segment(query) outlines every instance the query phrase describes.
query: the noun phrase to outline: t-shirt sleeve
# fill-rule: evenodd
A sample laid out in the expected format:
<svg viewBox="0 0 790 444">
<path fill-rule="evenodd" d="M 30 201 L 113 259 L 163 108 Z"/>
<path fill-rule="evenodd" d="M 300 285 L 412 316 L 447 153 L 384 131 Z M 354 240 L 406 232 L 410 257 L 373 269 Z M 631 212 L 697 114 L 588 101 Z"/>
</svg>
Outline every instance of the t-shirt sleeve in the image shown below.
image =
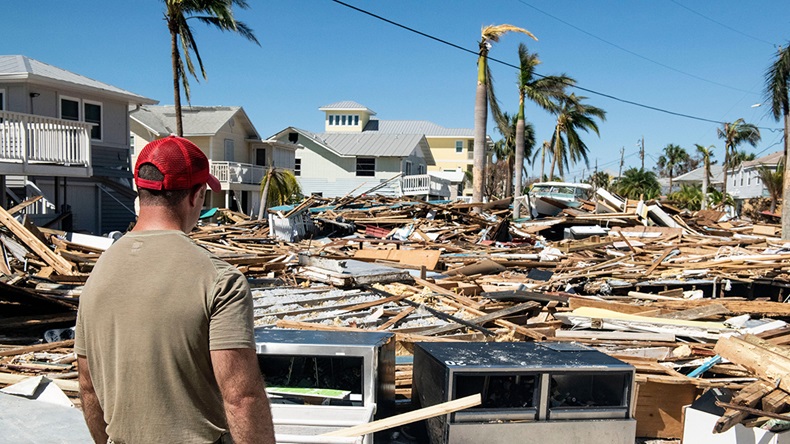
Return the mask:
<svg viewBox="0 0 790 444">
<path fill-rule="evenodd" d="M 214 287 L 213 301 L 211 308 L 209 327 L 209 344 L 210 350 L 218 350 L 240 348 L 255 348 L 254 333 L 252 296 L 246 278 L 234 267 L 228 267 L 225 271 L 220 273 Z"/>
<path fill-rule="evenodd" d="M 75 331 L 75 335 L 74 350 L 75 354 L 82 356 L 86 356 L 87 350 L 86 351 L 85 341 L 82 312 L 78 309 Z"/>
</svg>

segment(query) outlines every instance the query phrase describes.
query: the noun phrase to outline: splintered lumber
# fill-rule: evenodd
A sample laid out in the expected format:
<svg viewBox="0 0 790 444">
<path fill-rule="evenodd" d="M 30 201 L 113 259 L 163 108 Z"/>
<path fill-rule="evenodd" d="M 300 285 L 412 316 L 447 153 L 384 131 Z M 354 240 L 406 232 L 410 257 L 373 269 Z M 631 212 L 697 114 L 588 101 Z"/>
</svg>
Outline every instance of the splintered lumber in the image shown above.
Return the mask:
<svg viewBox="0 0 790 444">
<path fill-rule="evenodd" d="M 657 315 L 654 317 L 668 319 L 675 319 L 694 320 L 703 319 L 708 317 L 729 314 L 729 310 L 721 304 L 710 304 L 695 308 Z"/>
<path fill-rule="evenodd" d="M 323 436 L 353 437 L 366 435 L 399 426 L 451 413 L 468 408 L 474 407 L 482 403 L 481 394 L 476 394 L 413 411 L 397 415 L 365 424 L 341 429 L 320 435 Z"/>
<path fill-rule="evenodd" d="M 4 209 L 0 206 L 0 223 L 4 225 L 15 235 L 41 258 L 46 264 L 52 267 L 58 273 L 64 275 L 71 275 L 73 266 L 63 258 L 52 251 L 34 235 L 15 219 Z"/>
<path fill-rule="evenodd" d="M 787 393 L 779 389 L 774 389 L 772 392 L 762 398 L 762 409 L 765 411 L 777 413 L 786 410 L 790 404 L 790 395 Z"/>
<path fill-rule="evenodd" d="M 367 331 L 359 328 L 336 326 L 299 321 L 279 320 L 276 324 L 277 327 L 289 329 L 314 330 L 317 331 L 341 331 L 362 332 Z M 457 342 L 460 340 L 446 337 L 436 337 L 405 333 L 394 332 L 396 340 L 400 342 Z"/>
<path fill-rule="evenodd" d="M 50 380 L 57 385 L 61 390 L 71 392 L 79 392 L 79 384 L 77 380 L 55 379 Z M 32 376 L 24 375 L 12 374 L 0 372 L 0 384 L 6 384 L 8 385 L 15 384 L 31 377 Z"/>
<path fill-rule="evenodd" d="M 750 415 L 760 416 L 770 418 L 779 419 L 785 421 L 790 421 L 790 415 L 784 415 L 739 405 L 735 404 L 716 401 L 716 405 L 728 409 L 740 410 Z"/>
<path fill-rule="evenodd" d="M 46 343 L 23 347 L 0 351 L 0 356 L 12 356 L 24 354 L 34 352 L 38 352 L 57 348 L 66 347 L 74 347 L 74 339 L 49 343 Z"/>
<path fill-rule="evenodd" d="M 714 349 L 717 354 L 730 361 L 746 368 L 761 378 L 776 383 L 778 387 L 786 391 L 790 390 L 790 358 L 779 355 L 757 345 L 751 344 L 738 337 L 724 337 L 719 339 Z"/>
<path fill-rule="evenodd" d="M 722 299 L 713 299 L 691 300 L 679 299 L 677 300 L 665 300 L 655 301 L 650 303 L 651 307 L 673 310 L 685 310 L 700 307 L 705 305 L 720 304 L 722 305 L 733 314 L 737 315 L 742 314 L 750 314 L 754 316 L 781 317 L 790 317 L 790 304 L 777 302 L 755 301 L 738 301 Z"/>
<path fill-rule="evenodd" d="M 466 320 L 467 323 L 477 325 L 482 325 L 488 322 L 507 316 L 539 307 L 541 305 L 533 301 L 519 304 L 481 316 L 472 319 Z M 456 323 L 451 323 L 453 324 L 437 327 L 433 329 L 421 332 L 421 334 L 427 336 L 444 334 L 464 327 L 463 325 Z"/>
<path fill-rule="evenodd" d="M 380 331 L 385 330 L 393 326 L 413 312 L 416 308 L 412 306 L 409 306 L 402 310 L 395 316 L 394 316 L 389 320 L 377 328 L 375 329 Z"/>
<path fill-rule="evenodd" d="M 763 397 L 774 389 L 763 381 L 757 381 L 742 389 L 732 400 L 731 404 L 743 407 L 753 407 L 757 405 Z M 742 422 L 750 414 L 740 409 L 727 408 L 722 416 L 717 421 L 713 431 L 715 433 L 722 433 Z"/>
</svg>

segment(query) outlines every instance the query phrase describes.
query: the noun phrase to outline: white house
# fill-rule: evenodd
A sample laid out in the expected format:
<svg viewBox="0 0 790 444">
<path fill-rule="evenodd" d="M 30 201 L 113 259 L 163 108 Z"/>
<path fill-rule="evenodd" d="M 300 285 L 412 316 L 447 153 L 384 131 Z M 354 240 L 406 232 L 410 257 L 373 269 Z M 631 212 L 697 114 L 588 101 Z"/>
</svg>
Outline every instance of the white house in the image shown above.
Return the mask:
<svg viewBox="0 0 790 444">
<path fill-rule="evenodd" d="M 268 167 L 294 170 L 294 154 L 298 146 L 288 141 L 262 140 L 258 132 L 242 107 L 234 106 L 214 106 L 209 107 L 182 107 L 182 116 L 184 136 L 200 147 L 210 160 L 212 173 L 219 179 L 222 187 L 222 193 L 209 193 L 206 200 L 206 207 L 224 207 L 247 214 L 257 214 L 260 198 L 260 185 Z M 131 112 L 131 131 L 134 142 L 133 160 L 146 143 L 175 133 L 176 127 L 174 106 L 144 106 Z"/>
<path fill-rule="evenodd" d="M 126 229 L 135 216 L 133 206 L 135 195 L 131 182 L 129 123 L 128 110 L 132 107 L 158 103 L 153 100 L 102 82 L 20 55 L 0 55 L 0 184 L 2 205 L 13 203 L 41 194 L 45 198 L 25 210 L 39 225 L 97 234 Z"/>
<path fill-rule="evenodd" d="M 779 151 L 750 161 L 743 162 L 735 168 L 728 170 L 728 177 L 727 192 L 732 195 L 736 202 L 757 197 L 771 197 L 764 185 L 759 176 L 758 169 L 763 166 L 775 171 L 778 164 L 783 158 L 783 152 Z"/>
</svg>

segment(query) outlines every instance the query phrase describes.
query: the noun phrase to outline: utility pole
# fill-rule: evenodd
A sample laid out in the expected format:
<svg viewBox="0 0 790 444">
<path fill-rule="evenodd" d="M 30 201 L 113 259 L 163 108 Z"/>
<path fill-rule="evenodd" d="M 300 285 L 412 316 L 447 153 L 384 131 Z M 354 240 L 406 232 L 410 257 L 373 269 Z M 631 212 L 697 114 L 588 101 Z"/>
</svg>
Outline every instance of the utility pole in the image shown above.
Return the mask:
<svg viewBox="0 0 790 444">
<path fill-rule="evenodd" d="M 644 140 L 644 136 L 642 136 L 641 141 L 640 151 L 641 165 L 641 169 L 644 170 L 644 161 L 645 155 Z"/>
<path fill-rule="evenodd" d="M 621 147 L 621 157 L 619 170 L 618 174 L 618 178 L 620 178 L 622 174 L 622 170 L 624 163 L 624 147 L 625 146 Z"/>
</svg>

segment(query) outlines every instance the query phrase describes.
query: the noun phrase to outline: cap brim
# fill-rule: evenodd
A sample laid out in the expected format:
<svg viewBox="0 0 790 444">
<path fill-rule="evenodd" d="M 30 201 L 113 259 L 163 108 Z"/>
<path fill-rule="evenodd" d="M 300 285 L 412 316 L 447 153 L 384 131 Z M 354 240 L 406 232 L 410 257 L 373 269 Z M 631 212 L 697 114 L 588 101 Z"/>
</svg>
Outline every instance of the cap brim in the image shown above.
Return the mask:
<svg viewBox="0 0 790 444">
<path fill-rule="evenodd" d="M 220 192 L 221 190 L 221 186 L 220 182 L 214 175 L 210 174 L 209 173 L 209 177 L 206 183 L 212 191 L 216 192 Z"/>
</svg>

